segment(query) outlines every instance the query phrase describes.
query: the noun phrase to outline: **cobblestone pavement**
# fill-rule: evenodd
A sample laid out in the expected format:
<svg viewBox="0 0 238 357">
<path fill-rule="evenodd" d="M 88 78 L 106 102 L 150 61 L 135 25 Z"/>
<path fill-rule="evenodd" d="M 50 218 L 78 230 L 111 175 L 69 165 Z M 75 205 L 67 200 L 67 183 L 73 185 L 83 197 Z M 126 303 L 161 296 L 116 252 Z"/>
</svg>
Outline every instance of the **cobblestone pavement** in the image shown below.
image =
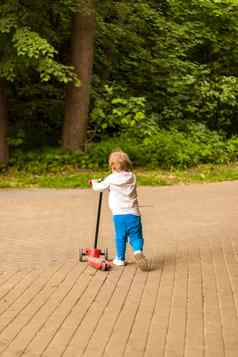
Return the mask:
<svg viewBox="0 0 238 357">
<path fill-rule="evenodd" d="M 214 184 L 148 188 L 139 188 L 139 194 L 144 226 L 145 252 L 151 263 L 152 270 L 148 273 L 142 273 L 136 267 L 129 247 L 127 257 L 129 265 L 107 272 L 97 271 L 83 263 L 78 263 L 78 248 L 91 246 L 94 234 L 98 194 L 88 190 L 50 190 L 46 189 L 18 190 L 0 190 L 1 211 L 0 216 L 0 356 L 9 357 L 17 356 L 82 357 L 238 357 L 238 181 Z M 113 257 L 113 235 L 110 213 L 104 196 L 100 238 L 100 245 L 107 248 Z"/>
</svg>

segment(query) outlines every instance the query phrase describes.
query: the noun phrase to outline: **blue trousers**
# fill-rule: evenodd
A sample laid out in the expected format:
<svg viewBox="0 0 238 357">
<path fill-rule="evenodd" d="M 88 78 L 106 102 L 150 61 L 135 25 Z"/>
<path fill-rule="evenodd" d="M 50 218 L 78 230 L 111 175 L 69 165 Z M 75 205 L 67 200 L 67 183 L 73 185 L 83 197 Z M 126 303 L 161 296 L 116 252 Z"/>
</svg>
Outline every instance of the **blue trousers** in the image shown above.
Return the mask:
<svg viewBox="0 0 238 357">
<path fill-rule="evenodd" d="M 131 246 L 133 251 L 143 250 L 144 241 L 143 236 L 142 230 L 141 217 L 136 215 L 130 214 L 126 214 L 124 215 L 113 215 L 113 219 L 115 234 L 116 253 L 117 259 L 125 260 L 126 246 L 127 240 Z"/>
</svg>

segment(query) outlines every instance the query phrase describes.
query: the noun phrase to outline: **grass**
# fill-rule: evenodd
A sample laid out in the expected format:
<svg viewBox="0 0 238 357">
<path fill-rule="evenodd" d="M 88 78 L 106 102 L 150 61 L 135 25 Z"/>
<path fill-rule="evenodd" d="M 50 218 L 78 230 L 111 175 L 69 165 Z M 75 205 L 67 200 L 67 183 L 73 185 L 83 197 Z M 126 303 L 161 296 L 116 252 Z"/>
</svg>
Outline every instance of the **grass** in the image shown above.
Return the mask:
<svg viewBox="0 0 238 357">
<path fill-rule="evenodd" d="M 228 165 L 202 165 L 197 167 L 184 170 L 178 170 L 174 169 L 168 170 L 157 169 L 151 170 L 147 170 L 140 168 L 135 170 L 137 176 L 138 184 L 144 186 L 161 186 L 179 184 L 204 183 L 211 182 L 216 182 L 238 180 L 238 162 Z M 17 171 L 16 169 L 12 168 L 0 174 L 0 188 L 37 188 L 41 187 L 50 188 L 88 188 L 88 180 L 91 178 L 98 178 L 103 177 L 109 172 L 102 171 L 78 170 L 71 167 L 65 167 L 59 171 L 46 174 L 35 174 L 23 171 Z"/>
</svg>

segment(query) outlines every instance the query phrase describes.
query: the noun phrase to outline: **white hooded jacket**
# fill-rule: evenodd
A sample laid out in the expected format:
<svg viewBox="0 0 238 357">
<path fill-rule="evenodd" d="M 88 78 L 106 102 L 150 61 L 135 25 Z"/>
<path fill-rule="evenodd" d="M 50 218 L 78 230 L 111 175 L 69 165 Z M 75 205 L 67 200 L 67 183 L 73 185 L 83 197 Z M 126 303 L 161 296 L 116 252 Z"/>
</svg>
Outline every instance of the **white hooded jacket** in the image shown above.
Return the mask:
<svg viewBox="0 0 238 357">
<path fill-rule="evenodd" d="M 112 211 L 113 216 L 114 215 L 131 214 L 140 216 L 137 197 L 136 183 L 136 179 L 135 175 L 131 172 L 123 171 L 118 172 L 114 172 L 101 181 L 97 180 L 92 180 L 92 186 L 93 190 L 98 191 L 103 191 L 109 188 L 109 207 Z"/>
</svg>

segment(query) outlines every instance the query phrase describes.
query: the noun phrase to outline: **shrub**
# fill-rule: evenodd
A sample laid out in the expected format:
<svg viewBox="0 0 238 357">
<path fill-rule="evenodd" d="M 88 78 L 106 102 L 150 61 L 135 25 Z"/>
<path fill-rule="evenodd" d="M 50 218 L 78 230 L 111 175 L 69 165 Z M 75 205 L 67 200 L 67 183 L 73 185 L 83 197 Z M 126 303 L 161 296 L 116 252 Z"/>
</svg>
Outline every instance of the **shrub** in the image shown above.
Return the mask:
<svg viewBox="0 0 238 357">
<path fill-rule="evenodd" d="M 102 95 L 95 100 L 94 107 L 90 115 L 91 135 L 95 138 L 99 138 L 109 136 L 125 135 L 131 137 L 131 136 L 141 138 L 148 135 L 152 135 L 158 128 L 155 118 L 153 114 L 148 115 L 146 112 L 146 99 L 143 97 L 127 96 L 122 88 L 110 87 L 106 85 L 103 90 Z"/>
<path fill-rule="evenodd" d="M 116 138 L 109 138 L 97 143 L 93 143 L 89 144 L 87 153 L 76 152 L 72 153 L 57 149 L 51 149 L 47 148 L 41 151 L 30 152 L 16 151 L 10 160 L 10 164 L 20 170 L 26 170 L 35 174 L 49 172 L 63 171 L 65 166 L 70 166 L 77 169 L 104 169 L 108 167 L 108 156 L 114 150 L 121 149 L 127 152 L 135 166 L 151 168 L 161 167 L 162 168 L 173 168 L 171 167 L 184 168 L 194 166 L 203 163 L 212 163 L 216 164 L 227 163 L 238 159 L 238 137 L 234 137 L 228 140 L 216 132 L 209 131 L 205 126 L 192 124 L 189 128 L 187 132 L 180 132 L 175 129 L 169 131 L 161 130 L 155 134 L 149 135 L 143 139 L 126 135 L 122 135 Z"/>
</svg>

